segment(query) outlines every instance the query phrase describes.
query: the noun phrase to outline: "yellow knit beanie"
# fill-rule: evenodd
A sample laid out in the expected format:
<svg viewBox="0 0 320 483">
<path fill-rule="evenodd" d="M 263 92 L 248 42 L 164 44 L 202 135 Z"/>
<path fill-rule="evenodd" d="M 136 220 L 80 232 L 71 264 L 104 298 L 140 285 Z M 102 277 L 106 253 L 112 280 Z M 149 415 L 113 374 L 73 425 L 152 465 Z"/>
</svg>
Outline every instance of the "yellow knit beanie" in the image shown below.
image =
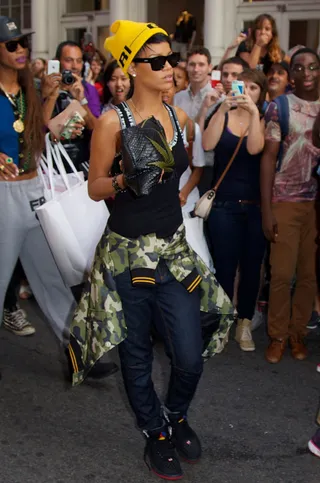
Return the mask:
<svg viewBox="0 0 320 483">
<path fill-rule="evenodd" d="M 119 20 L 113 23 L 110 30 L 114 35 L 105 39 L 104 48 L 112 54 L 125 74 L 126 74 L 131 63 L 136 55 L 150 37 L 156 34 L 161 33 L 168 36 L 167 32 L 153 23 L 143 23 L 124 20 Z"/>
</svg>

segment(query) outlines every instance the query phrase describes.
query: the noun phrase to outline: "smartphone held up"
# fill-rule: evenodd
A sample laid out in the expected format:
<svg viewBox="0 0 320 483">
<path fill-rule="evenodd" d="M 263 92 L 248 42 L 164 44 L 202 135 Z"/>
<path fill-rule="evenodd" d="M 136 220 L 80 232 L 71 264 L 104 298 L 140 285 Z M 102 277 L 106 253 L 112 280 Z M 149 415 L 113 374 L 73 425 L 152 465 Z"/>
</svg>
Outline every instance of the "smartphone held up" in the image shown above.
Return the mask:
<svg viewBox="0 0 320 483">
<path fill-rule="evenodd" d="M 211 84 L 212 88 L 216 88 L 216 87 L 221 81 L 221 71 L 219 70 L 213 70 L 211 74 Z"/>
<path fill-rule="evenodd" d="M 54 74 L 58 74 L 60 71 L 60 62 L 57 60 L 48 60 L 47 69 L 47 74 L 49 75 Z"/>
<path fill-rule="evenodd" d="M 232 81 L 232 92 L 234 96 L 242 95 L 244 94 L 245 86 L 244 81 L 243 81 L 236 80 Z"/>
</svg>

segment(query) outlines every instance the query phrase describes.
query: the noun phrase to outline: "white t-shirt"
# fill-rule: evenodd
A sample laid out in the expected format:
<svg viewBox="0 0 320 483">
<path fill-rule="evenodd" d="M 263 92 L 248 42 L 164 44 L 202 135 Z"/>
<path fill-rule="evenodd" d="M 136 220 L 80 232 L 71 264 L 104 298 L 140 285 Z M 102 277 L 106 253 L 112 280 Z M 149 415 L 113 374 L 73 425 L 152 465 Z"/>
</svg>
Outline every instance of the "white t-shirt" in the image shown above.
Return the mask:
<svg viewBox="0 0 320 483">
<path fill-rule="evenodd" d="M 194 167 L 204 167 L 206 163 L 205 162 L 205 156 L 204 151 L 202 147 L 202 136 L 201 131 L 199 125 L 195 122 L 195 139 L 193 143 L 193 159 L 192 163 Z M 189 213 L 193 211 L 195 204 L 199 198 L 199 191 L 196 186 L 189 195 L 186 203 L 182 208 L 182 213 Z M 187 170 L 182 174 L 180 179 L 179 188 L 181 190 L 187 182 L 190 177 L 192 173 L 190 166 L 188 166 Z M 186 127 L 183 132 L 183 138 L 185 146 L 188 147 L 188 144 L 186 134 Z"/>
</svg>

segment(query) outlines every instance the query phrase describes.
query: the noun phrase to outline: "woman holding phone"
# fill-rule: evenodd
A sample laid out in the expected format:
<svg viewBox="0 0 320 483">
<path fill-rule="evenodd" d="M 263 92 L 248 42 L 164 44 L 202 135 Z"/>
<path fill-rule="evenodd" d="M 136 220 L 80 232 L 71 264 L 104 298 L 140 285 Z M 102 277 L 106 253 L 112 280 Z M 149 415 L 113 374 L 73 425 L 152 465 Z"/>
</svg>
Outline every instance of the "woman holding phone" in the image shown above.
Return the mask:
<svg viewBox="0 0 320 483">
<path fill-rule="evenodd" d="M 162 92 L 173 85 L 173 68 L 178 64 L 178 56 L 172 52 L 170 39 L 167 33 L 156 25 L 119 20 L 110 27 L 114 36 L 106 40 L 105 47 L 115 58 L 125 74 L 134 77 L 135 89 L 131 99 L 116 106 L 101 116 L 93 133 L 88 187 L 91 198 L 98 201 L 115 194 L 115 201 L 106 230 L 97 248 L 93 269 L 71 327 L 70 354 L 74 363 L 74 385 L 82 382 L 88 370 L 106 352 L 118 344 L 125 389 L 139 427 L 146 439 L 145 458 L 152 470 L 161 478 L 176 480 L 183 476 L 178 455 L 193 463 L 201 458 L 201 445 L 197 435 L 188 423 L 188 411 L 202 373 L 203 365 L 202 355 L 209 356 L 223 349 L 233 318 L 233 309 L 230 301 L 203 262 L 199 259 L 186 242 L 179 196 L 179 178 L 189 164 L 181 132 L 186 122 L 186 113 L 162 103 Z M 164 405 L 160 402 L 152 381 L 152 365 L 153 355 L 150 331 L 154 309 L 160 310 L 162 315 L 158 330 L 164 338 L 167 353 L 171 361 L 171 377 Z M 115 156 L 121 150 L 124 173 L 109 177 Z M 208 313 L 206 331 L 201 329 L 200 309 Z"/>
<path fill-rule="evenodd" d="M 229 297 L 233 301 L 235 280 L 238 267 L 240 271 L 240 280 L 238 288 L 238 319 L 236 339 L 243 351 L 254 351 L 255 347 L 251 333 L 251 323 L 260 286 L 260 271 L 265 249 L 265 244 L 260 209 L 260 160 L 264 144 L 264 122 L 261 115 L 267 91 L 267 81 L 263 73 L 255 70 L 246 70 L 237 78 L 245 84 L 245 94 L 237 95 L 233 92 L 229 93 L 203 133 L 203 146 L 206 151 L 215 149 L 214 184 L 218 181 L 239 144 L 240 148 L 230 168 L 218 189 L 208 221 L 209 232 L 217 278 Z"/>
</svg>

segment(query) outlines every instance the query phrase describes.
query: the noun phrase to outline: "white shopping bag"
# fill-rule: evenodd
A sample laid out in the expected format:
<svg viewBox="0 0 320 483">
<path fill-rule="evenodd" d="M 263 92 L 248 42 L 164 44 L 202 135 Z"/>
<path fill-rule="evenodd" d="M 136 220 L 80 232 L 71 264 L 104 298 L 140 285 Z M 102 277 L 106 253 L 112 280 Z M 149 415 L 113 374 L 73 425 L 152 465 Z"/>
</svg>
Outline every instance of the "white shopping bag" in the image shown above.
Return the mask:
<svg viewBox="0 0 320 483">
<path fill-rule="evenodd" d="M 43 154 L 39 162 L 38 175 L 42 180 L 44 188 L 44 197 L 48 202 L 52 197 L 52 186 L 56 193 L 61 193 L 70 187 L 84 182 L 84 173 L 81 171 L 77 172 L 72 162 L 64 147 L 59 143 L 52 144 L 48 134 L 46 137 L 46 158 Z M 63 164 L 61 156 L 62 151 L 63 156 L 73 171 L 63 176 L 53 168 L 53 159 L 57 167 Z"/>
<path fill-rule="evenodd" d="M 208 248 L 203 229 L 203 219 L 198 217 L 192 218 L 184 218 L 184 223 L 186 231 L 186 239 L 191 247 L 203 261 L 210 270 L 210 271 L 214 272 L 213 262 Z"/>
<path fill-rule="evenodd" d="M 56 163 L 59 172 L 66 185 L 66 190 L 62 193 L 58 193 L 54 190 L 53 167 L 49 160 L 48 165 L 50 183 L 51 199 L 37 209 L 37 214 L 57 265 L 65 282 L 70 286 L 78 285 L 85 280 L 91 268 L 96 247 L 105 229 L 109 215 L 108 209 L 104 201 L 96 202 L 89 198 L 86 181 L 79 183 L 75 186 L 69 186 L 65 170 L 62 164 Z"/>
</svg>

